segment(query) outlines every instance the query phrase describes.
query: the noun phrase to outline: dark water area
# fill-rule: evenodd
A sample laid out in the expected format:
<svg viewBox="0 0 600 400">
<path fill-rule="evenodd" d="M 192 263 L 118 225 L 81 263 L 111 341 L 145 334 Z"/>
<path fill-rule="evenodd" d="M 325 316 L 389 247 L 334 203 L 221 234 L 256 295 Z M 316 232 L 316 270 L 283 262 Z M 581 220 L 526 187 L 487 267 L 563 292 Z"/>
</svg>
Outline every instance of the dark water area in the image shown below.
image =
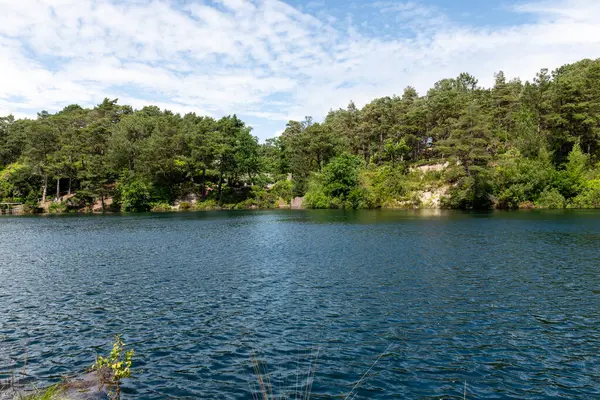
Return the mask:
<svg viewBox="0 0 600 400">
<path fill-rule="evenodd" d="M 135 348 L 134 378 L 125 384 L 123 399 L 250 399 L 257 384 L 251 361 L 257 359 L 271 375 L 275 393 L 294 395 L 296 383 L 303 388 L 310 365 L 316 365 L 311 398 L 345 398 L 365 372 L 370 371 L 354 393 L 358 399 L 462 399 L 466 381 L 467 399 L 600 399 L 600 211 L 459 213 L 455 212 L 320 211 L 220 212 L 100 216 L 0 217 L 0 379 L 7 379 L 11 370 L 20 371 L 27 360 L 25 381 L 46 384 L 89 367 L 98 353 L 108 353 L 114 333 L 121 333 L 127 344 Z"/>
</svg>

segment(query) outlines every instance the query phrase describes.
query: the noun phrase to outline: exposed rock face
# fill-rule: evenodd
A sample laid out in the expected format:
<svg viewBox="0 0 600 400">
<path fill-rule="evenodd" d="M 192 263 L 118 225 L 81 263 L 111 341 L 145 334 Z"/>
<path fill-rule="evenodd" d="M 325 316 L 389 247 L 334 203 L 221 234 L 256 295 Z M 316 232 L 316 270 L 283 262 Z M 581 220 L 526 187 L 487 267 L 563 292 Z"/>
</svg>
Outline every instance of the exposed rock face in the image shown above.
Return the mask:
<svg viewBox="0 0 600 400">
<path fill-rule="evenodd" d="M 304 197 L 296 197 L 292 199 L 291 204 L 291 209 L 304 209 L 303 203 L 304 201 Z"/>
<path fill-rule="evenodd" d="M 445 163 L 436 164 L 417 166 L 419 167 L 410 168 L 414 171 L 419 171 L 423 173 L 432 172 L 442 171 L 446 169 L 449 165 L 448 161 Z"/>
<path fill-rule="evenodd" d="M 427 191 L 418 192 L 420 202 L 423 208 L 437 209 L 441 207 L 443 199 L 447 196 L 449 188 L 447 186 L 443 186 L 438 188 Z"/>
</svg>

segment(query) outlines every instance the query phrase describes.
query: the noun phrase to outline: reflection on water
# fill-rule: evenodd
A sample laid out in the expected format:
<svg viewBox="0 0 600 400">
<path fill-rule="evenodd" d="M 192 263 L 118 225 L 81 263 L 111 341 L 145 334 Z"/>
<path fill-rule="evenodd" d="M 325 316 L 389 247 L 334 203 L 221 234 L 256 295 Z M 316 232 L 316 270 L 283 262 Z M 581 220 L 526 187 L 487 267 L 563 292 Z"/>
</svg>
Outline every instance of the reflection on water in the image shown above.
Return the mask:
<svg viewBox="0 0 600 400">
<path fill-rule="evenodd" d="M 112 334 L 120 332 L 136 350 L 136 378 L 127 384 L 124 398 L 250 398 L 255 379 L 250 361 L 253 354 L 267 363 L 277 390 L 294 384 L 298 373 L 305 376 L 312 347 L 320 348 L 313 398 L 326 398 L 348 392 L 384 350 L 392 345 L 359 388 L 357 398 L 461 398 L 466 380 L 469 398 L 598 398 L 600 394 L 600 271 L 600 213 L 592 211 L 463 213 L 438 210 L 411 211 L 311 211 L 191 213 L 139 215 L 0 218 L 0 372 L 21 369 L 26 353 L 29 379 L 48 383 L 89 366 L 97 353 L 108 350 Z"/>
</svg>

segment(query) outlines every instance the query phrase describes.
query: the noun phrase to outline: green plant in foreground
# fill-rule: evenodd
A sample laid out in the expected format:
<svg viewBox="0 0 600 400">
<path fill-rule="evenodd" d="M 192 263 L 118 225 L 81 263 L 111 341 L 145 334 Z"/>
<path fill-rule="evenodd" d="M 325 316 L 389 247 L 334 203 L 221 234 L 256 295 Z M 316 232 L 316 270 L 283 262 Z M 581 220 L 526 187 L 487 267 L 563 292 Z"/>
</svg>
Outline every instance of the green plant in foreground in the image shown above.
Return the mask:
<svg viewBox="0 0 600 400">
<path fill-rule="evenodd" d="M 111 375 L 109 383 L 113 384 L 116 389 L 116 398 L 119 398 L 120 392 L 120 383 L 122 379 L 129 378 L 131 375 L 132 360 L 134 353 L 133 349 L 125 351 L 124 352 L 125 344 L 122 340 L 120 335 L 116 335 L 112 350 L 108 358 L 106 358 L 98 355 L 96 361 L 92 367 L 92 370 L 98 371 L 107 368 L 111 369 Z"/>
<path fill-rule="evenodd" d="M 50 400 L 57 399 L 63 390 L 62 386 L 60 384 L 56 384 L 42 391 L 36 391 L 36 393 L 30 394 L 24 397 L 23 400 Z"/>
</svg>

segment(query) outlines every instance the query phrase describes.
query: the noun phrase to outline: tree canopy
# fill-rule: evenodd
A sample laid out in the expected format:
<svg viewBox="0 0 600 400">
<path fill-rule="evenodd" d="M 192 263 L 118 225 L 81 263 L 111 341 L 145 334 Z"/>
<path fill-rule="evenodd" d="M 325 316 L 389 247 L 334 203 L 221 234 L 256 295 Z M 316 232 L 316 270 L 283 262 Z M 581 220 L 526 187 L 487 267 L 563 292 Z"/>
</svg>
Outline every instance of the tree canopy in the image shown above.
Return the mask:
<svg viewBox="0 0 600 400">
<path fill-rule="evenodd" d="M 78 207 L 110 200 L 123 210 L 144 211 L 154 203 L 171 203 L 191 192 L 215 204 L 254 204 L 268 198 L 262 205 L 275 205 L 275 199 L 264 192 L 273 187 L 296 196 L 308 195 L 317 207 L 380 207 L 395 199 L 406 199 L 435 185 L 445 188 L 444 206 L 461 208 L 518 207 L 526 205 L 588 207 L 600 206 L 600 174 L 597 167 L 600 157 L 600 60 L 585 60 L 550 71 L 543 69 L 530 81 L 508 80 L 502 71 L 496 73 L 493 88 L 481 87 L 476 78 L 467 73 L 437 82 L 422 96 L 410 85 L 398 96 L 377 98 L 359 109 L 352 101 L 346 108 L 330 111 L 322 122 L 310 118 L 289 122 L 281 136 L 260 143 L 247 125 L 234 114 L 219 119 L 190 113 L 183 116 L 151 105 L 138 110 L 109 98 L 91 109 L 72 104 L 53 114 L 42 110 L 35 119 L 0 118 L 0 198 L 38 204 L 52 200 Z M 443 171 L 418 175 L 415 171 L 424 165 L 445 165 Z"/>
</svg>

